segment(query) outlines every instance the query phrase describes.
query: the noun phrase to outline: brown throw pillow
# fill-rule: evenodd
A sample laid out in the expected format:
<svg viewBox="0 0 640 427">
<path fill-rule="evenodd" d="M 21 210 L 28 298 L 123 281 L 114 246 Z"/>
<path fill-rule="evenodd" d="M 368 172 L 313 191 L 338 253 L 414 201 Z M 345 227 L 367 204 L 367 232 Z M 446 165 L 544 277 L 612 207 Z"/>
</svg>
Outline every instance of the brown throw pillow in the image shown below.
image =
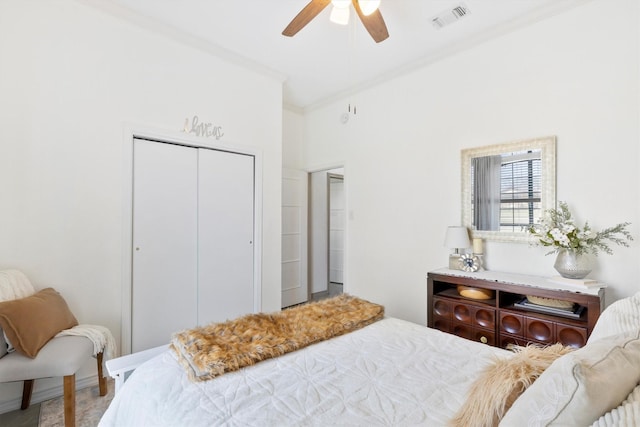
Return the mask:
<svg viewBox="0 0 640 427">
<path fill-rule="evenodd" d="M 69 309 L 66 302 L 58 292 L 52 288 L 46 288 L 28 297 L 0 303 L 0 327 L 5 331 L 7 338 L 19 353 L 34 359 L 40 349 L 53 337 L 59 332 L 77 325 L 79 323 Z"/>
<path fill-rule="evenodd" d="M 557 358 L 574 350 L 559 343 L 546 347 L 540 347 L 533 345 L 516 348 L 516 354 L 510 358 L 496 360 L 494 364 L 487 367 L 474 382 L 469 391 L 466 402 L 450 423 L 450 426 L 463 427 L 488 427 L 497 426 L 504 415 L 517 399 L 542 373 Z"/>
</svg>

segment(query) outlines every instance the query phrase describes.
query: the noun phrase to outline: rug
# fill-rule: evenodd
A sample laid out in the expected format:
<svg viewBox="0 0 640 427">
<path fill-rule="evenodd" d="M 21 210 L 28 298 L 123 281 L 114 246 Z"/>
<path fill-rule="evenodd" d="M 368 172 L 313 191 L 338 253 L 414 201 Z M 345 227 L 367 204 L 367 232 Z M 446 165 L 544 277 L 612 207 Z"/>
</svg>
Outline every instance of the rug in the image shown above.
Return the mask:
<svg viewBox="0 0 640 427">
<path fill-rule="evenodd" d="M 76 427 L 93 427 L 97 426 L 99 421 L 113 398 L 115 386 L 112 379 L 107 380 L 108 393 L 104 396 L 99 396 L 99 390 L 98 386 L 84 388 L 76 391 Z M 63 396 L 40 403 L 41 404 L 39 422 L 38 427 L 64 427 L 64 415 Z"/>
<path fill-rule="evenodd" d="M 176 354 L 180 363 L 186 370 L 190 379 L 194 381 L 204 381 L 258 362 L 300 349 L 309 345 L 359 329 L 384 317 L 384 307 L 346 294 L 335 297 L 298 306 L 271 314 L 263 313 L 251 314 L 237 319 L 183 331 L 174 335 L 170 347 Z"/>
</svg>

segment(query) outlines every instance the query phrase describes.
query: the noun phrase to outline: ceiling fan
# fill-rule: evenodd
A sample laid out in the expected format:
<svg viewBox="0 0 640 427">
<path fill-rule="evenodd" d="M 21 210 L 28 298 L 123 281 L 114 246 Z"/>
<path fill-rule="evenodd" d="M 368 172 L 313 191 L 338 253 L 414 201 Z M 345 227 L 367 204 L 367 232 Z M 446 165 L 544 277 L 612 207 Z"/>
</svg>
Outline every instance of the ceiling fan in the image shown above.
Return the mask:
<svg viewBox="0 0 640 427">
<path fill-rule="evenodd" d="M 361 21 L 369 33 L 376 43 L 383 41 L 389 37 L 388 31 L 384 20 L 378 8 L 379 0 L 311 0 L 298 14 L 289 24 L 281 34 L 291 37 L 301 30 L 327 6 L 332 2 L 334 9 L 332 12 L 332 21 L 337 22 L 333 17 L 339 15 L 344 19 L 345 13 L 341 11 L 346 11 L 346 21 L 341 23 L 348 23 L 349 4 L 351 3 Z"/>
</svg>

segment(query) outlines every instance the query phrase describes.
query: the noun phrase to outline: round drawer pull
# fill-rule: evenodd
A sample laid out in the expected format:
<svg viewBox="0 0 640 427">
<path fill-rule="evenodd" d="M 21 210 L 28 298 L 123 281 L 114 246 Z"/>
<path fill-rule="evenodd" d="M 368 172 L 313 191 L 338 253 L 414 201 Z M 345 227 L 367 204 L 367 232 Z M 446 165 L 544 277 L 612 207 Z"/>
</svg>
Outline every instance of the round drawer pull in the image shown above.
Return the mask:
<svg viewBox="0 0 640 427">
<path fill-rule="evenodd" d="M 488 343 L 488 339 L 484 336 L 481 336 L 480 341 L 481 343 L 486 344 Z"/>
</svg>

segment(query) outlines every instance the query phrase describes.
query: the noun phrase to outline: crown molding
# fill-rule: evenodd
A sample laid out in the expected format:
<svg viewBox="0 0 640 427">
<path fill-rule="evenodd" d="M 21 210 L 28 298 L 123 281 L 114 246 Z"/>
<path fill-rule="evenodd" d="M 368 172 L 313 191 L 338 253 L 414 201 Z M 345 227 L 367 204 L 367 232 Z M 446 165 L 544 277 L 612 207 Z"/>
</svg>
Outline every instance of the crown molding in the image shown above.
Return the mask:
<svg viewBox="0 0 640 427">
<path fill-rule="evenodd" d="M 102 0 L 73 0 L 77 3 L 88 6 L 141 28 L 166 37 L 172 40 L 202 51 L 233 64 L 246 68 L 257 73 L 276 80 L 283 84 L 288 77 L 283 73 L 270 68 L 258 62 L 224 48 L 221 46 L 185 32 L 175 27 L 139 13 L 122 5 Z"/>
</svg>

